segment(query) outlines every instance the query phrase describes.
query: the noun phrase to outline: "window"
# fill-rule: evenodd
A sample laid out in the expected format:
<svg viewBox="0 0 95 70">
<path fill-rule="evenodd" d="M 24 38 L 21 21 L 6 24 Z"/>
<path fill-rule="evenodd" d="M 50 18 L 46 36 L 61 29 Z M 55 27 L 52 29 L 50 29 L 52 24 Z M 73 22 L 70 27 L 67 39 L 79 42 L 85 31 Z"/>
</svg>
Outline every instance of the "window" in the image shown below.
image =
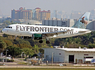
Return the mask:
<svg viewBox="0 0 95 70">
<path fill-rule="evenodd" d="M 13 28 L 9 26 L 8 26 L 5 28 Z"/>
</svg>

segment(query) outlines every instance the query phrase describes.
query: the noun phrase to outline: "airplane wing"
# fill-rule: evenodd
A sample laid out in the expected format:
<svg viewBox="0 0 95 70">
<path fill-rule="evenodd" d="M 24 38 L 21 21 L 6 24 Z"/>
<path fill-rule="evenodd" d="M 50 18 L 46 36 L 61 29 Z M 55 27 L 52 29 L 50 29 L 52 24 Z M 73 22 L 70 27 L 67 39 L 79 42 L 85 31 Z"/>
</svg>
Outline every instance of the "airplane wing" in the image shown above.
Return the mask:
<svg viewBox="0 0 95 70">
<path fill-rule="evenodd" d="M 68 32 L 72 30 L 66 30 L 68 31 L 64 31 L 52 32 L 42 33 L 42 35 L 46 36 L 49 37 L 47 36 L 52 36 L 60 34 L 63 34 Z"/>
</svg>

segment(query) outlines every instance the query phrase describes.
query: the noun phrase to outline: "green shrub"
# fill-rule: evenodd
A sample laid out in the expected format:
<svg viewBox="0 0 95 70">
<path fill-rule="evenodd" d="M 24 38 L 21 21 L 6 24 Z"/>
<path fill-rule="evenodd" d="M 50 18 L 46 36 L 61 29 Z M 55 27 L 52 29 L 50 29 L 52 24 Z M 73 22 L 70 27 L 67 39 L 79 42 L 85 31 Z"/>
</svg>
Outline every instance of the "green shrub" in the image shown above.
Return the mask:
<svg viewBox="0 0 95 70">
<path fill-rule="evenodd" d="M 9 60 L 8 58 L 7 62 L 14 62 L 14 60 Z"/>
</svg>

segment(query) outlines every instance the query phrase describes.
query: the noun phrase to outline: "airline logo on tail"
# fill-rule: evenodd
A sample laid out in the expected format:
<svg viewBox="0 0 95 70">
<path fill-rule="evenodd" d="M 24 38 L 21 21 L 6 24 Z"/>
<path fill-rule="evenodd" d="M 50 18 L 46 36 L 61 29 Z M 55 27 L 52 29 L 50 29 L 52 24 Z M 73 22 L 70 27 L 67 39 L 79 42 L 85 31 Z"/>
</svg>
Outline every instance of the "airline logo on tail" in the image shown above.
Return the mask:
<svg viewBox="0 0 95 70">
<path fill-rule="evenodd" d="M 78 28 L 86 28 L 85 25 L 86 24 L 87 24 L 89 20 L 90 12 L 86 12 L 74 25 L 73 27 Z"/>
<path fill-rule="evenodd" d="M 85 20 L 83 19 L 85 18 L 84 16 L 80 22 L 82 22 L 82 23 L 86 24 L 89 23 Z"/>
</svg>

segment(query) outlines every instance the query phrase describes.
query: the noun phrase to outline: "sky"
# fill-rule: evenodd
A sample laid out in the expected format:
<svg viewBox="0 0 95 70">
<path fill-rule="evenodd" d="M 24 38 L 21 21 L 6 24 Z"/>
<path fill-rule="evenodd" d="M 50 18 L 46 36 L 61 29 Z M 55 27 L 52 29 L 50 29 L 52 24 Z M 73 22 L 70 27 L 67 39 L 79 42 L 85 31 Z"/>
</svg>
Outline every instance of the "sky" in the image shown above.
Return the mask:
<svg viewBox="0 0 95 70">
<path fill-rule="evenodd" d="M 0 16 L 6 16 L 4 15 L 9 16 L 11 16 L 11 10 L 14 9 L 18 10 L 20 7 L 25 7 L 27 9 L 34 9 L 38 7 L 42 9 L 40 10 L 49 10 L 53 11 L 56 10 L 60 11 L 64 11 L 68 13 L 71 13 L 73 11 L 79 11 L 84 12 L 89 11 L 95 9 L 95 0 L 0 0 Z"/>
</svg>

